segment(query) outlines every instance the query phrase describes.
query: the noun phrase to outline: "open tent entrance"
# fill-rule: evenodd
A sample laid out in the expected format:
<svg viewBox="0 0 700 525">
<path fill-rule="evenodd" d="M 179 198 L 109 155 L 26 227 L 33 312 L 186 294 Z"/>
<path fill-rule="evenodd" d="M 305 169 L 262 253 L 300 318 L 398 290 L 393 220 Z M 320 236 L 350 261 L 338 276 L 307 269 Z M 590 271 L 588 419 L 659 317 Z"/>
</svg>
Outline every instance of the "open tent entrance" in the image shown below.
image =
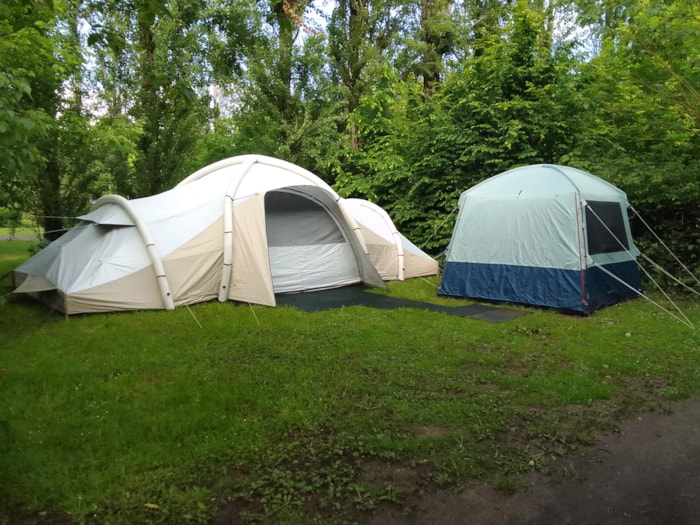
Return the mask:
<svg viewBox="0 0 700 525">
<path fill-rule="evenodd" d="M 353 246 L 346 236 L 352 232 L 345 232 L 333 210 L 337 208 L 332 200 L 326 202 L 325 195 L 306 187 L 293 187 L 268 192 L 265 196 L 265 212 L 266 230 L 273 287 L 275 293 L 286 293 L 340 287 L 363 282 Z"/>
</svg>

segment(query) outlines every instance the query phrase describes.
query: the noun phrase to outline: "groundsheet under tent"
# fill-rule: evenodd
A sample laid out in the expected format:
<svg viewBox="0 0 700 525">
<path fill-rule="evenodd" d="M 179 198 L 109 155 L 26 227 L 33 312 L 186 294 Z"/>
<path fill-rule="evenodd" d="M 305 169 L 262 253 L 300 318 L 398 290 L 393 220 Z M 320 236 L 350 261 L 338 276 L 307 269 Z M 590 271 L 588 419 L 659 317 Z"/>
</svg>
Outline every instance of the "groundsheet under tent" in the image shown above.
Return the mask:
<svg viewBox="0 0 700 525">
<path fill-rule="evenodd" d="M 366 287 L 362 285 L 355 285 L 341 288 L 290 294 L 276 294 L 275 298 L 278 306 L 285 305 L 307 312 L 314 312 L 352 306 L 365 306 L 380 309 L 415 308 L 496 323 L 514 319 L 528 313 L 522 310 L 478 304 L 451 307 L 399 298 L 368 292 Z"/>
</svg>

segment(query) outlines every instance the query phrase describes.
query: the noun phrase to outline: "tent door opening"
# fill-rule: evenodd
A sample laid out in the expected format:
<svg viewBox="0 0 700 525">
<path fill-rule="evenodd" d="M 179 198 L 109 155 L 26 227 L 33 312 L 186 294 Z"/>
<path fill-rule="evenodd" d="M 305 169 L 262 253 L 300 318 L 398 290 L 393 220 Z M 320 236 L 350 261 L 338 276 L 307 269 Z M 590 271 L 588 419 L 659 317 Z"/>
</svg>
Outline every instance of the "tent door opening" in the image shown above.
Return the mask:
<svg viewBox="0 0 700 525">
<path fill-rule="evenodd" d="M 274 293 L 287 293 L 340 287 L 361 282 L 361 274 L 352 246 L 346 239 L 336 220 L 327 208 L 309 197 L 295 191 L 276 190 L 265 194 L 265 210 L 266 230 L 273 287 Z"/>
</svg>

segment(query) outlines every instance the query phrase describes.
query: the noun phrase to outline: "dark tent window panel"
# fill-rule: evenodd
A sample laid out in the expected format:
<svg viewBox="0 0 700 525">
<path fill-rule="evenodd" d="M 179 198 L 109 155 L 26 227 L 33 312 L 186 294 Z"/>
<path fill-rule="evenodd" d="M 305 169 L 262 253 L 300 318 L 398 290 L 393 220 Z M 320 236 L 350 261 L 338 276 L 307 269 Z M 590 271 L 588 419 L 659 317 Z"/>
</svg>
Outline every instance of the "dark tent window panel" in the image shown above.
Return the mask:
<svg viewBox="0 0 700 525">
<path fill-rule="evenodd" d="M 588 251 L 590 255 L 618 252 L 629 249 L 628 241 L 624 223 L 623 211 L 619 203 L 615 202 L 593 201 L 587 201 L 586 212 Z"/>
</svg>

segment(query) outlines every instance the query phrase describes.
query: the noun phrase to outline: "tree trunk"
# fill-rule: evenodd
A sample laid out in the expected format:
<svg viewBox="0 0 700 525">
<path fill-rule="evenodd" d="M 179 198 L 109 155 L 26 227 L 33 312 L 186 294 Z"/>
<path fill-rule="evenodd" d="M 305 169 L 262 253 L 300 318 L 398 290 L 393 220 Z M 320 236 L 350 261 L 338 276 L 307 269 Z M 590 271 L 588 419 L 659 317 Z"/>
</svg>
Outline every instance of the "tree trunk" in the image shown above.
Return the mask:
<svg viewBox="0 0 700 525">
<path fill-rule="evenodd" d="M 45 152 L 47 160 L 45 167 L 40 176 L 39 187 L 39 194 L 40 204 L 43 216 L 39 222 L 43 225 L 45 240 L 52 241 L 60 237 L 64 232 L 63 213 L 61 199 L 61 194 L 60 171 L 55 146 L 48 146 Z M 52 143 L 56 143 L 55 136 Z"/>
</svg>

